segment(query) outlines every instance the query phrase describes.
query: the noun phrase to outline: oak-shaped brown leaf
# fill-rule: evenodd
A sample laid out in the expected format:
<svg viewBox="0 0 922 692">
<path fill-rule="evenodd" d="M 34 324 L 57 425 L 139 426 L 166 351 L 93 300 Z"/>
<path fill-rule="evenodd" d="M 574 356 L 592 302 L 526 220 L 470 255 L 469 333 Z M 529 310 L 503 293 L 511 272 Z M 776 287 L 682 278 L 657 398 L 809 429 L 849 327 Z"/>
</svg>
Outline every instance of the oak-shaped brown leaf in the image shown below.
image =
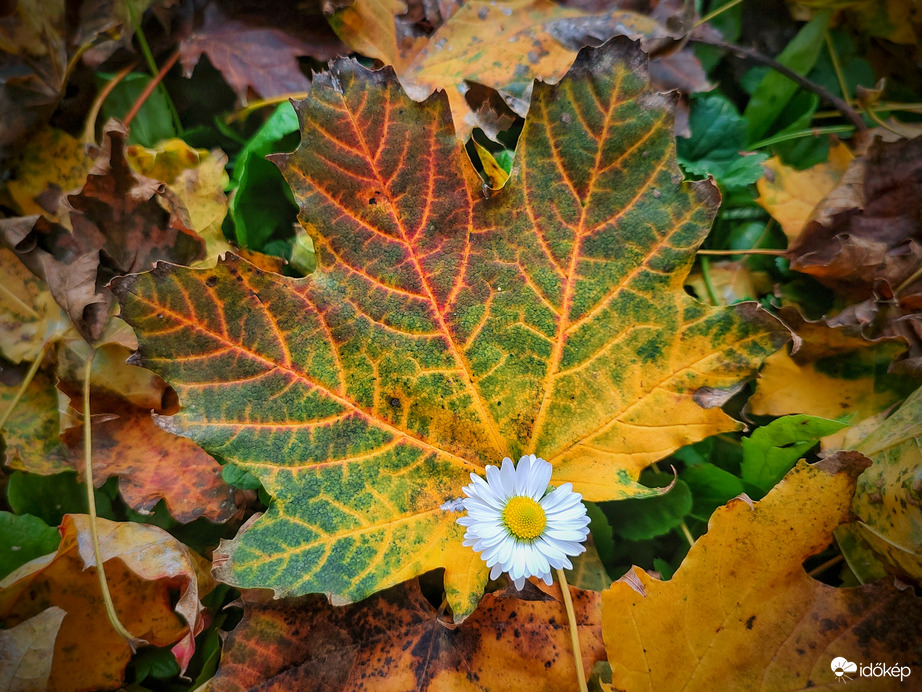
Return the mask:
<svg viewBox="0 0 922 692">
<path fill-rule="evenodd" d="M 103 690 L 119 688 L 132 653 L 128 642 L 111 627 L 103 606 L 89 526 L 89 517 L 85 515 L 65 515 L 61 528 L 62 540 L 57 552 L 29 561 L 0 582 L 0 626 L 10 628 L 56 605 L 66 611 L 55 644 L 48 690 Z M 136 523 L 119 523 L 97 518 L 100 545 L 111 595 L 120 621 L 134 635 L 156 646 L 173 645 L 173 654 L 184 671 L 194 651 L 194 637 L 204 625 L 200 597 L 213 586 L 201 558 L 160 528 Z M 173 594 L 178 588 L 179 596 L 174 608 Z"/>
<path fill-rule="evenodd" d="M 510 590 L 486 595 L 476 611 L 463 624 L 450 628 L 441 623 L 436 610 L 423 595 L 416 579 L 381 592 L 362 602 L 343 607 L 333 607 L 317 596 L 246 603 L 243 622 L 229 635 L 218 671 L 210 686 L 214 692 L 233 692 L 252 689 L 269 690 L 434 691 L 457 690 L 502 692 L 547 692 L 577 688 L 567 618 L 563 604 L 528 584 L 522 592 Z M 579 631 L 585 670 L 603 657 L 598 593 L 571 589 Z"/>
<path fill-rule="evenodd" d="M 811 466 L 802 461 L 762 500 L 754 504 L 738 499 L 717 510 L 709 522 L 708 533 L 696 542 L 671 581 L 659 581 L 635 566 L 632 585 L 622 580 L 603 593 L 603 629 L 615 690 L 766 690 L 833 689 L 838 680 L 830 664 L 839 656 L 854 662 L 909 665 L 914 672 L 920 665 L 922 600 L 886 581 L 853 588 L 835 588 L 815 580 L 804 571 L 803 560 L 829 546 L 834 528 L 849 519 L 856 478 L 868 464 L 866 457 L 854 452 L 841 452 Z M 899 679 L 859 679 L 856 675 L 849 688 L 870 690 L 901 689 Z"/>
<path fill-rule="evenodd" d="M 286 4 L 268 4 L 262 9 L 255 3 L 212 2 L 205 7 L 203 23 L 180 43 L 180 56 L 185 73 L 189 77 L 203 53 L 245 103 L 250 91 L 263 98 L 289 93 L 307 91 L 311 82 L 299 67 L 298 56 L 309 56 L 325 61 L 348 51 L 321 18 L 319 3 L 311 8 L 312 3 Z"/>
<path fill-rule="evenodd" d="M 0 240 L 13 249 L 28 268 L 47 283 L 53 296 L 85 339 L 92 342 L 99 338 L 108 320 L 112 296 L 103 286 L 114 276 L 150 268 L 159 259 L 185 264 L 204 257 L 205 243 L 191 228 L 186 211 L 179 199 L 160 182 L 139 175 L 130 168 L 125 155 L 127 130 L 114 119 L 105 126 L 102 148 L 79 193 L 68 197 L 72 231 L 42 216 L 31 216 L 0 220 Z"/>
<path fill-rule="evenodd" d="M 235 491 L 222 480 L 221 465 L 191 440 L 168 433 L 156 424 L 149 409 L 130 406 L 120 399 L 96 397 L 93 403 L 93 414 L 106 414 L 92 426 L 94 482 L 100 488 L 110 476 L 119 476 L 119 490 L 126 503 L 135 510 L 144 513 L 151 511 L 160 499 L 164 499 L 171 516 L 184 524 L 202 516 L 218 524 L 227 520 L 236 512 Z M 62 438 L 70 449 L 78 471 L 82 475 L 83 426 L 79 425 L 66 430 Z"/>
</svg>

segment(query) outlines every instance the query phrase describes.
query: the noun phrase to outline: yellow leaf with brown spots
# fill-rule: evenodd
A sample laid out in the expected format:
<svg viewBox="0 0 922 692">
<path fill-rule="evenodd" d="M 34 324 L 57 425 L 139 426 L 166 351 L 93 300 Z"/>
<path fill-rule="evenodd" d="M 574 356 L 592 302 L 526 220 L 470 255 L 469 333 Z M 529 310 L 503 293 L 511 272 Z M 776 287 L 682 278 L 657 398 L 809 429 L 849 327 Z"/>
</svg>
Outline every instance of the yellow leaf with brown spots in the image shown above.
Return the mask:
<svg viewBox="0 0 922 692">
<path fill-rule="evenodd" d="M 918 649 L 922 602 L 910 590 L 902 591 L 885 582 L 852 588 L 836 588 L 817 581 L 804 572 L 803 561 L 828 546 L 835 527 L 848 520 L 856 478 L 869 462 L 856 452 L 842 452 L 812 466 L 802 461 L 762 500 L 751 504 L 738 498 L 713 513 L 706 534 L 695 543 L 671 581 L 658 581 L 639 568 L 633 568 L 634 587 L 621 580 L 602 594 L 603 633 L 613 673 L 613 688 L 637 692 L 666 690 L 673 691 L 833 689 L 839 681 L 830 664 L 839 656 L 855 662 L 920 665 Z M 854 678 L 848 688 L 871 690 L 901 689 L 899 680 Z"/>
</svg>

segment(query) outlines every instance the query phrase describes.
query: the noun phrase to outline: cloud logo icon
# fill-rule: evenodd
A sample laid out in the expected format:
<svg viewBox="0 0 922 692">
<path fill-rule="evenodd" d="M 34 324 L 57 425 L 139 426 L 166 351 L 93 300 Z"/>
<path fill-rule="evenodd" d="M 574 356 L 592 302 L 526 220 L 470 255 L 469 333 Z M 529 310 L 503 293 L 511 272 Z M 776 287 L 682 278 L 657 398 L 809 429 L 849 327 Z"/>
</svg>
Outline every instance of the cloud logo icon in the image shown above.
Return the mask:
<svg viewBox="0 0 922 692">
<path fill-rule="evenodd" d="M 843 678 L 850 679 L 847 673 L 853 673 L 857 672 L 858 668 L 857 664 L 849 661 L 843 657 L 837 657 L 831 661 L 830 667 L 838 679 L 842 679 Z"/>
</svg>

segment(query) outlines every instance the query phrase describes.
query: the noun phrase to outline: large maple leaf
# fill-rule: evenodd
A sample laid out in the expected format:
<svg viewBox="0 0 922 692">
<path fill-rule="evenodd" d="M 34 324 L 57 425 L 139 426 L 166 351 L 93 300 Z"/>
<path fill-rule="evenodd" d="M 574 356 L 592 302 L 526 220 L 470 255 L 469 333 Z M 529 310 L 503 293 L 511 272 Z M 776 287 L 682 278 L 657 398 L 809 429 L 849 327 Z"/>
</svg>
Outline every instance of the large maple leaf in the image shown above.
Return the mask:
<svg viewBox="0 0 922 692">
<path fill-rule="evenodd" d="M 716 210 L 719 195 L 709 182 L 683 184 L 674 153 L 671 97 L 650 91 L 643 52 L 630 41 L 620 40 L 581 54 L 567 76 L 555 87 L 537 83 L 511 178 L 503 190 L 488 197 L 454 133 L 444 93 L 418 103 L 406 97 L 390 69 L 371 72 L 346 59 L 315 79 L 309 98 L 298 104 L 303 145 L 277 160 L 301 205 L 301 222 L 314 234 L 319 260 L 317 272 L 302 281 L 262 272 L 231 256 L 212 271 L 167 266 L 113 283 L 125 317 L 139 333 L 141 361 L 176 387 L 184 410 L 161 424 L 257 475 L 275 500 L 267 513 L 220 549 L 216 574 L 235 585 L 274 588 L 278 595 L 325 592 L 346 600 L 357 599 L 431 569 L 445 567 L 446 590 L 457 617 L 475 606 L 487 576 L 479 557 L 464 546 L 452 503 L 470 477 L 505 457 L 534 452 L 554 464 L 553 484 L 569 481 L 589 500 L 606 500 L 653 492 L 635 483 L 641 469 L 680 446 L 739 425 L 718 408 L 705 408 L 696 402 L 721 400 L 712 390 L 730 390 L 789 337 L 786 328 L 751 304 L 718 309 L 699 304 L 681 286 Z"/>
</svg>

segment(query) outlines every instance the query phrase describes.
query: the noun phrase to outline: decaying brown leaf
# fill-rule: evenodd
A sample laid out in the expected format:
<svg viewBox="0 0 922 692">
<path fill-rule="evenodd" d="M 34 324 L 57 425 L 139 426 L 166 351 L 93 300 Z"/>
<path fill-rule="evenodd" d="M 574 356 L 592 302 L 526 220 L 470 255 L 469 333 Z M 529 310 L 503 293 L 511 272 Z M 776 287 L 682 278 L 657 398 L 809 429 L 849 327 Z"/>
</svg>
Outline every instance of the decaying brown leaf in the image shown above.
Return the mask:
<svg viewBox="0 0 922 692">
<path fill-rule="evenodd" d="M 162 183 L 139 175 L 132 171 L 125 157 L 127 130 L 116 121 L 111 121 L 104 131 L 102 148 L 80 193 L 68 197 L 72 232 L 40 215 L 0 220 L 0 240 L 10 247 L 34 274 L 45 281 L 56 301 L 66 312 L 81 335 L 92 343 L 99 338 L 108 320 L 112 295 L 103 287 L 114 276 L 150 268 L 154 262 L 161 259 L 187 264 L 205 256 L 205 242 L 191 230 L 187 213 L 178 198 Z"/>
<path fill-rule="evenodd" d="M 209 688 L 215 692 L 246 690 L 365 690 L 377 692 L 416 690 L 461 690 L 488 692 L 550 692 L 575 688 L 575 668 L 570 647 L 568 623 L 563 604 L 529 584 L 521 591 L 507 590 L 486 595 L 476 611 L 460 625 L 447 627 L 422 593 L 416 579 L 376 594 L 365 601 L 344 607 L 330 606 L 323 597 L 310 596 L 294 599 L 249 601 L 245 605 L 244 620 L 228 637 L 220 667 Z M 598 593 L 572 589 L 585 670 L 603 657 Z"/>
<path fill-rule="evenodd" d="M 181 59 L 186 75 L 190 77 L 202 54 L 206 55 L 243 102 L 248 100 L 251 93 L 266 98 L 288 93 L 305 92 L 311 83 L 299 66 L 298 56 L 309 56 L 325 61 L 347 51 L 322 19 L 319 3 L 269 4 L 262 9 L 254 3 L 212 2 L 205 7 L 202 24 L 180 42 Z"/>
<path fill-rule="evenodd" d="M 841 181 L 821 202 L 812 222 L 808 224 L 789 251 L 792 269 L 810 274 L 829 287 L 853 299 L 863 300 L 872 296 L 877 286 L 884 282 L 894 291 L 922 265 L 922 137 L 916 139 L 890 143 L 879 142 L 871 146 L 867 153 L 851 162 Z M 922 292 L 922 276 L 907 287 L 907 294 Z"/>
</svg>

